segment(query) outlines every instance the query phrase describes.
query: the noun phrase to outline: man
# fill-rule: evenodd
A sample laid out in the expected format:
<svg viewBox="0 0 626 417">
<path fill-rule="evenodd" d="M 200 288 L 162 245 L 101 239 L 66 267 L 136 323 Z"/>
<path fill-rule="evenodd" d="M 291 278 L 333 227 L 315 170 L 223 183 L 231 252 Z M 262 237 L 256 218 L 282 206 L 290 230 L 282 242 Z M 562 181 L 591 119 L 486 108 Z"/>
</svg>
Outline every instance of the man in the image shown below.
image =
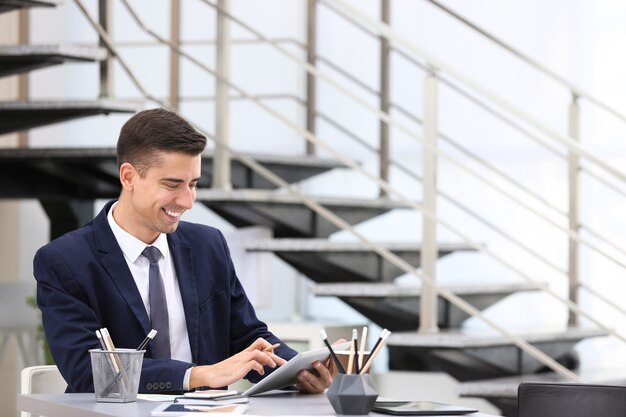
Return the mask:
<svg viewBox="0 0 626 417">
<path fill-rule="evenodd" d="M 255 382 L 297 353 L 282 343 L 273 351 L 272 345 L 280 342 L 257 317 L 236 275 L 224 237 L 216 228 L 180 221 L 181 215 L 192 207 L 201 173 L 201 155 L 207 139 L 176 114 L 162 109 L 152 109 L 135 114 L 122 128 L 117 146 L 117 156 L 122 190 L 118 201 L 110 201 L 90 223 L 51 242 L 38 251 L 34 260 L 34 273 L 37 280 L 37 296 L 46 336 L 55 360 L 68 385 L 68 392 L 94 392 L 88 349 L 100 348 L 95 331 L 107 327 L 116 346 L 128 348 L 137 347 L 152 327 L 159 331 L 145 354 L 140 382 L 140 392 L 178 392 L 199 387 L 224 387 L 245 377 Z M 314 373 L 303 370 L 298 376 L 298 388 L 304 392 L 321 392 L 332 383 L 331 371 L 323 364 L 316 361 Z"/>
</svg>

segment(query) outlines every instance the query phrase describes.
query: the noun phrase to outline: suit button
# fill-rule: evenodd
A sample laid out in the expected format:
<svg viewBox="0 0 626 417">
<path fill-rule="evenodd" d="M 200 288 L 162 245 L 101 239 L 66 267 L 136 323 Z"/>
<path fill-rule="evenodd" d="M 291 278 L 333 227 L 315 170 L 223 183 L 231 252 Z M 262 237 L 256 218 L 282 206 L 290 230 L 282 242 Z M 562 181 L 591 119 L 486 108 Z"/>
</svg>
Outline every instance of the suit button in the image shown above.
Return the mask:
<svg viewBox="0 0 626 417">
<path fill-rule="evenodd" d="M 147 384 L 146 382 L 146 389 L 148 390 L 152 390 L 152 383 L 148 382 Z"/>
<path fill-rule="evenodd" d="M 163 390 L 164 388 L 165 390 L 165 384 L 164 382 L 160 382 L 159 385 L 159 389 Z"/>
<path fill-rule="evenodd" d="M 166 389 L 170 389 L 172 388 L 172 384 L 169 380 L 167 383 L 166 381 Z"/>
</svg>

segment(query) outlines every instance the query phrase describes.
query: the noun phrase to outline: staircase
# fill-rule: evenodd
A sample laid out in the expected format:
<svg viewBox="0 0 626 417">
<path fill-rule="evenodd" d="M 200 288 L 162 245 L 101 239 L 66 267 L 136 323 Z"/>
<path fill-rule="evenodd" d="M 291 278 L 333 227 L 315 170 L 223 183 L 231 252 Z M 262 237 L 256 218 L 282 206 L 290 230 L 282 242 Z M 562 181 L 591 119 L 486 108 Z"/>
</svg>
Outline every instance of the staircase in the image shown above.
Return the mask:
<svg viewBox="0 0 626 417">
<path fill-rule="evenodd" d="M 239 158 L 233 158 L 230 163 L 233 191 L 213 189 L 212 170 L 215 156 L 211 150 L 203 154 L 202 179 L 198 185 L 197 201 L 236 227 L 265 226 L 273 231 L 273 239 L 246 241 L 245 250 L 251 253 L 273 253 L 313 282 L 312 291 L 318 297 L 336 297 L 377 325 L 394 331 L 388 341 L 390 369 L 446 372 L 461 382 L 461 395 L 484 397 L 513 417 L 516 387 L 520 380 L 562 380 L 508 338 L 493 331 L 476 331 L 464 327 L 469 315 L 455 304 L 439 294 L 436 299 L 438 333 L 416 332 L 419 327 L 424 285 L 400 284 L 397 279 L 406 272 L 364 243 L 337 240 L 334 235 L 340 228 L 286 189 L 278 187 Z M 92 218 L 94 199 L 117 197 L 119 190 L 114 148 L 43 149 L 25 148 L 0 150 L 0 199 L 34 198 L 40 201 L 51 221 L 51 239 L 71 230 Z M 133 112 L 134 108 L 112 100 L 103 99 L 90 102 L 0 102 L 0 134 L 18 131 L 81 117 L 112 112 Z M 0 47 L 0 76 L 12 75 L 66 62 L 98 62 L 108 55 L 101 50 L 58 46 L 35 46 L 21 45 Z M 538 325 L 532 328 L 508 329 L 568 369 L 577 369 L 578 361 L 574 348 L 579 341 L 607 335 L 605 331 L 577 326 L 563 326 L 557 329 L 546 329 Z M 345 170 L 345 165 L 330 159 L 311 156 L 292 157 L 242 153 L 299 190 L 306 189 L 306 181 Z M 408 209 L 406 203 L 385 196 L 377 198 L 315 197 L 315 201 L 350 225 L 357 227 L 380 216 Z M 487 310 L 515 294 L 540 292 L 542 286 L 516 282 L 486 283 L 467 280 L 465 284 L 441 285 L 478 310 Z M 419 271 L 426 245 L 422 242 L 388 242 L 377 243 Z M 452 259 L 454 254 L 465 253 L 478 256 L 476 246 L 456 241 L 436 241 L 436 259 Z M 19 7 L 52 6 L 55 2 L 39 1 L 0 1 L 0 12 Z M 607 375 L 596 375 L 596 382 L 611 382 Z"/>
</svg>

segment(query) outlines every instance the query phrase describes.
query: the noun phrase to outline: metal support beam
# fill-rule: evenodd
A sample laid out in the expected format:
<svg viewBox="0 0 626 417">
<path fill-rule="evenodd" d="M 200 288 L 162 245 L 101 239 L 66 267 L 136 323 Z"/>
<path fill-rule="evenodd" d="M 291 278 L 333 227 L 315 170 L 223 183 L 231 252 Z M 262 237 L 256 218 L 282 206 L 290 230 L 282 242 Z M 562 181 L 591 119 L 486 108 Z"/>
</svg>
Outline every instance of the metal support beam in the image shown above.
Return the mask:
<svg viewBox="0 0 626 417">
<path fill-rule="evenodd" d="M 229 87 L 226 81 L 229 79 L 230 53 L 229 20 L 225 13 L 230 13 L 230 0 L 218 0 L 217 27 L 217 38 L 216 67 L 217 71 L 216 86 L 216 144 L 213 171 L 213 187 L 228 191 L 232 189 L 231 178 L 231 171 L 230 154 L 228 150 L 229 138 Z"/>
<path fill-rule="evenodd" d="M 170 48 L 170 78 L 169 85 L 170 89 L 169 94 L 169 102 L 171 107 L 177 111 L 179 111 L 180 98 L 180 55 L 174 48 Z M 171 0 L 170 27 L 170 41 L 178 48 L 180 44 L 180 25 L 181 21 L 180 14 L 181 7 L 180 0 Z"/>
<path fill-rule="evenodd" d="M 99 74 L 100 84 L 100 98 L 112 97 L 113 89 L 112 85 L 113 79 L 113 64 L 111 55 L 107 53 L 107 58 L 100 62 Z M 110 35 L 112 34 L 112 8 L 110 0 L 99 0 L 98 4 L 99 16 L 99 23 L 106 32 Z M 99 46 L 106 49 L 106 44 L 101 38 L 99 41 Z"/>
<path fill-rule="evenodd" d="M 569 229 L 576 233 L 580 232 L 580 209 L 579 205 L 580 195 L 580 158 L 578 154 L 570 150 L 568 157 L 569 202 Z M 569 237 L 569 256 L 568 263 L 569 285 L 569 300 L 576 304 L 578 303 L 579 275 L 579 243 L 574 239 Z M 579 142 L 579 123 L 580 111 L 577 94 L 573 94 L 569 109 L 569 126 L 568 131 L 570 139 Z M 579 318 L 577 314 L 570 309 L 568 316 L 568 326 L 579 326 Z"/>
<path fill-rule="evenodd" d="M 19 44 L 25 45 L 29 43 L 29 28 L 30 26 L 28 9 L 23 9 L 19 11 L 19 32 L 18 34 Z M 18 99 L 21 101 L 28 101 L 29 92 L 29 72 L 27 72 L 18 76 Z M 24 130 L 19 132 L 18 133 L 18 147 L 28 147 L 28 130 Z"/>
<path fill-rule="evenodd" d="M 316 10 L 317 0 L 307 0 L 307 63 L 313 66 L 316 65 L 316 35 L 317 15 Z M 316 79 L 314 75 L 307 71 L 306 74 L 306 128 L 310 133 L 316 134 Z M 306 155 L 315 155 L 315 145 L 309 141 L 306 141 Z"/>
<path fill-rule="evenodd" d="M 429 212 L 436 216 L 437 210 L 437 159 L 434 150 L 437 146 L 438 81 L 436 73 L 431 69 L 425 80 L 424 85 L 423 146 L 423 203 L 424 212 Z M 423 224 L 421 261 L 422 273 L 434 281 L 436 277 L 436 264 L 438 252 L 436 231 L 437 225 L 436 220 L 424 213 L 422 219 Z M 425 333 L 433 333 L 438 331 L 437 291 L 430 285 L 423 281 L 420 311 L 420 322 L 419 331 Z"/>
<path fill-rule="evenodd" d="M 59 237 L 70 231 L 75 230 L 93 219 L 94 213 L 94 200 L 39 200 L 50 221 L 50 241 Z"/>
<path fill-rule="evenodd" d="M 380 100 L 380 111 L 389 114 L 390 104 L 390 43 L 387 37 L 380 36 L 380 78 L 379 82 Z M 389 124 L 385 121 L 379 120 L 379 174 L 381 179 L 388 182 L 389 180 Z M 386 24 L 390 24 L 390 0 L 381 0 L 381 21 Z M 379 193 L 381 197 L 387 197 L 388 192 L 381 188 Z"/>
</svg>

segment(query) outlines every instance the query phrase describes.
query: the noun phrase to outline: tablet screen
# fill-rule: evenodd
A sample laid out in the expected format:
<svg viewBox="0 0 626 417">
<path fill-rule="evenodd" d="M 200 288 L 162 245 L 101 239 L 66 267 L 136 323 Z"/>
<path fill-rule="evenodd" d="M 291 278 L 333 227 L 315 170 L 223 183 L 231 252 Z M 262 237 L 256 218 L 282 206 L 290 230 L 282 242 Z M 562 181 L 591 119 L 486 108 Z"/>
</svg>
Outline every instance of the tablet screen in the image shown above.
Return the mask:
<svg viewBox="0 0 626 417">
<path fill-rule="evenodd" d="M 427 401 L 399 401 L 395 402 L 377 402 L 371 410 L 376 412 L 395 415 L 459 415 L 477 412 L 478 410 L 470 408 L 459 406 L 440 403 Z"/>
</svg>

